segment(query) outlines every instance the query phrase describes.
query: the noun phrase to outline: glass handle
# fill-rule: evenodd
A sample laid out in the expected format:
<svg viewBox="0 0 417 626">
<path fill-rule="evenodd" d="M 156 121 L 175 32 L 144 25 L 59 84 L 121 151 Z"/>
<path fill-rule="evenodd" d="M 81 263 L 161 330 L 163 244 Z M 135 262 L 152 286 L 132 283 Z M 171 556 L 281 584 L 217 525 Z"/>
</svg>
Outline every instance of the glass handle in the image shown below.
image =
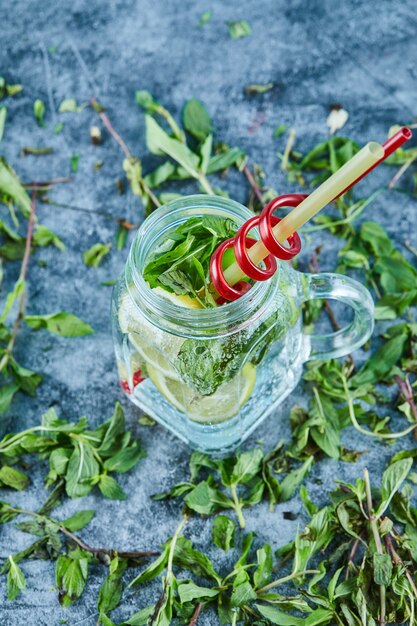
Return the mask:
<svg viewBox="0 0 417 626">
<path fill-rule="evenodd" d="M 374 305 L 371 295 L 367 289 L 357 281 L 343 275 L 328 273 L 304 274 L 306 280 L 303 297 L 303 301 L 308 301 L 314 299 L 332 299 L 345 303 L 353 309 L 354 315 L 353 321 L 345 327 L 332 333 L 321 335 L 314 334 L 310 335 L 304 334 L 305 350 L 305 360 L 328 359 L 347 355 L 363 345 L 371 335 L 374 327 Z"/>
</svg>

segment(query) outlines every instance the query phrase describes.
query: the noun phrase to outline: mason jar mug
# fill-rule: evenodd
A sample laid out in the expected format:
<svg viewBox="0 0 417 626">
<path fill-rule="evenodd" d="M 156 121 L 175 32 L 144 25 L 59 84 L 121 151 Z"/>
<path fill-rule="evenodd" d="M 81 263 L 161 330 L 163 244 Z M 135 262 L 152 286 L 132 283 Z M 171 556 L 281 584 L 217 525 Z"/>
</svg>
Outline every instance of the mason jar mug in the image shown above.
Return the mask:
<svg viewBox="0 0 417 626">
<path fill-rule="evenodd" d="M 297 272 L 286 262 L 279 262 L 278 270 L 270 280 L 254 284 L 250 290 L 235 301 L 212 308 L 186 308 L 162 296 L 143 279 L 143 271 L 151 253 L 167 240 L 171 232 L 191 217 L 212 216 L 234 221 L 237 228 L 254 215 L 246 207 L 232 200 L 214 196 L 198 195 L 176 200 L 155 211 L 140 227 L 132 244 L 124 272 L 114 287 L 112 309 L 115 351 L 121 386 L 129 398 L 145 412 L 194 448 L 209 453 L 218 453 L 233 450 L 290 394 L 301 378 L 303 363 L 311 359 L 324 359 L 346 355 L 361 346 L 371 335 L 373 327 L 373 301 L 368 291 L 358 282 L 345 276 L 327 273 L 311 274 Z M 310 335 L 303 332 L 301 309 L 304 302 L 315 298 L 339 300 L 353 309 L 353 320 L 344 329 L 325 335 Z M 253 237 L 260 238 L 255 228 Z"/>
</svg>

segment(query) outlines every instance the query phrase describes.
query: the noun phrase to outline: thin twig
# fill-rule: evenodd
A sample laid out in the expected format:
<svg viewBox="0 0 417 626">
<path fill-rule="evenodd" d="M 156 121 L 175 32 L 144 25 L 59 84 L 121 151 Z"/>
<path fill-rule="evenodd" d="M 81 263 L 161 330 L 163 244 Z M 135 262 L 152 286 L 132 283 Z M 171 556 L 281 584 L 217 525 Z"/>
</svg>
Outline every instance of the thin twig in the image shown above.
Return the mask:
<svg viewBox="0 0 417 626">
<path fill-rule="evenodd" d="M 159 555 L 159 552 L 151 551 L 121 551 L 113 549 L 91 547 L 64 527 L 60 525 L 59 530 L 78 546 L 82 549 L 96 556 L 101 555 L 112 557 L 117 554 L 120 558 L 131 558 L 131 559 L 155 556 Z"/>
<path fill-rule="evenodd" d="M 124 153 L 127 159 L 132 159 L 133 156 L 128 147 L 126 143 L 113 126 L 108 116 L 104 111 L 100 111 L 95 109 L 98 115 L 102 121 L 105 127 L 114 139 L 119 145 Z M 97 104 L 97 100 L 94 96 L 90 102 L 92 105 Z"/>
<path fill-rule="evenodd" d="M 202 604 L 200 601 L 196 606 L 196 607 L 188 626 L 194 626 L 197 624 L 198 618 L 200 614 L 202 608 Z"/>
<path fill-rule="evenodd" d="M 18 281 L 24 284 L 22 292 L 19 298 L 18 311 L 9 341 L 6 350 L 0 363 L 0 372 L 7 365 L 8 361 L 12 354 L 17 335 L 22 321 L 24 317 L 25 301 L 26 291 L 25 282 L 27 274 L 29 260 L 31 252 L 31 248 L 33 237 L 33 232 L 36 219 L 36 190 L 33 188 L 32 193 L 31 208 L 28 223 L 25 248 L 20 271 Z"/>
<path fill-rule="evenodd" d="M 118 144 L 121 148 L 126 158 L 130 161 L 134 161 L 135 158 L 130 151 L 126 143 L 113 126 L 106 112 L 101 110 L 97 110 L 97 108 L 94 108 L 94 104 L 97 104 L 97 100 L 94 96 L 90 101 L 90 104 L 97 113 L 103 123 L 103 124 L 110 134 Z M 151 200 L 153 204 L 157 207 L 161 206 L 161 204 L 157 198 L 153 193 L 149 187 L 145 182 L 143 178 L 141 178 L 140 183 L 144 190 Z"/>
<path fill-rule="evenodd" d="M 349 566 L 354 563 L 354 559 L 361 542 L 360 539 L 355 539 L 355 540 L 350 551 L 348 559 L 348 563 L 346 567 L 346 572 L 345 579 L 347 580 L 349 577 Z"/>
<path fill-rule="evenodd" d="M 409 160 L 404 163 L 391 180 L 388 186 L 388 189 L 392 189 L 398 181 L 411 165 L 417 158 L 417 150 L 416 152 Z"/>
<path fill-rule="evenodd" d="M 374 514 L 369 473 L 365 467 L 364 474 L 364 478 L 369 522 L 374 539 L 377 552 L 380 556 L 384 554 L 383 546 L 379 532 L 377 519 Z M 386 589 L 385 585 L 380 585 L 380 611 L 379 620 L 380 626 L 385 626 L 386 622 Z"/>
<path fill-rule="evenodd" d="M 140 225 L 136 224 L 132 224 L 123 218 L 119 218 L 115 217 L 111 214 L 106 212 L 93 209 L 89 209 L 84 207 L 80 207 L 63 203 L 59 203 L 54 201 L 47 197 L 43 197 L 39 199 L 43 203 L 73 211 L 91 214 L 96 214 L 104 217 L 113 221 L 117 223 L 128 230 L 136 229 Z"/>
<path fill-rule="evenodd" d="M 249 183 L 250 186 L 253 193 L 261 204 L 263 203 L 263 197 L 261 189 L 254 176 L 247 165 L 245 165 L 242 170 Z"/>
<path fill-rule="evenodd" d="M 73 178 L 63 177 L 59 177 L 51 179 L 44 181 L 33 181 L 26 183 L 22 183 L 22 186 L 27 189 L 31 190 L 35 189 L 39 191 L 46 190 L 43 188 L 51 188 L 53 185 L 73 182 Z"/>
</svg>

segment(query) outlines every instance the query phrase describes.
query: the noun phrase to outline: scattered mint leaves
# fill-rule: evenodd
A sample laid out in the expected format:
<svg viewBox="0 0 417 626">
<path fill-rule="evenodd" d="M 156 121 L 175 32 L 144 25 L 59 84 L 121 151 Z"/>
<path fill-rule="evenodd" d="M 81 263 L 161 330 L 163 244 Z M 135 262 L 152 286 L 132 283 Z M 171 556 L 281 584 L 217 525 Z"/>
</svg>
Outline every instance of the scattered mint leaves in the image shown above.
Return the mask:
<svg viewBox="0 0 417 626">
<path fill-rule="evenodd" d="M 255 84 L 254 83 L 246 85 L 245 90 L 245 94 L 249 96 L 259 94 L 263 94 L 273 89 L 274 85 L 273 83 L 261 84 Z"/>
<path fill-rule="evenodd" d="M 46 111 L 44 102 L 40 99 L 36 99 L 34 102 L 33 106 L 33 110 L 35 118 L 37 122 L 40 127 L 44 127 L 45 125 L 44 116 L 45 118 L 45 111 Z"/>
<path fill-rule="evenodd" d="M 70 164 L 71 170 L 73 173 L 77 173 L 79 165 L 79 159 L 80 155 L 78 153 L 71 156 L 70 160 Z"/>
<path fill-rule="evenodd" d="M 23 88 L 22 84 L 7 84 L 5 78 L 0 75 L 0 100 L 6 97 L 13 97 L 17 95 L 22 92 Z"/>
<path fill-rule="evenodd" d="M 77 103 L 75 99 L 64 99 L 60 104 L 58 110 L 59 113 L 68 112 L 77 112 L 81 109 L 77 105 Z"/>
<path fill-rule="evenodd" d="M 112 245 L 111 243 L 106 244 L 102 243 L 95 244 L 85 252 L 83 254 L 83 260 L 85 264 L 89 267 L 99 267 L 104 259 L 109 253 L 111 249 Z"/>
<path fill-rule="evenodd" d="M 197 27 L 201 28 L 202 27 L 211 21 L 213 17 L 213 12 L 209 10 L 207 11 L 206 11 L 201 15 L 199 20 L 197 24 Z"/>
<path fill-rule="evenodd" d="M 312 465 L 313 458 L 306 460 L 301 468 L 289 471 L 281 484 L 278 479 L 273 464 L 284 460 L 284 453 L 280 446 L 271 453 L 266 455 L 258 448 L 231 457 L 224 460 L 215 460 L 199 452 L 194 452 L 190 459 L 190 482 L 176 484 L 167 492 L 156 494 L 153 498 L 159 500 L 169 498 L 183 497 L 187 508 L 201 515 L 209 515 L 222 510 L 235 510 L 241 529 L 245 527 L 243 509 L 257 504 L 264 498 L 268 498 L 272 509 L 277 503 L 291 498 Z M 225 518 L 219 516 L 216 527 L 217 546 L 220 541 L 218 534 L 218 525 L 229 526 L 229 533 L 234 534 Z M 205 473 L 205 478 L 197 482 L 201 473 Z M 231 546 L 232 537 L 223 544 Z M 285 463 L 285 468 L 288 472 L 288 463 Z"/>
<path fill-rule="evenodd" d="M 232 39 L 237 39 L 246 37 L 252 34 L 252 30 L 249 24 L 246 20 L 240 20 L 238 21 L 228 21 L 227 23 L 229 35 Z"/>
<path fill-rule="evenodd" d="M 125 431 L 125 420 L 121 405 L 117 403 L 112 417 L 94 430 L 90 430 L 86 419 L 82 418 L 76 423 L 70 423 L 59 418 L 53 408 L 42 416 L 42 424 L 16 434 L 7 434 L 0 443 L 0 459 L 2 463 L 0 477 L 11 470 L 10 466 L 17 464 L 25 454 L 36 453 L 49 460 L 49 471 L 46 481 L 46 487 L 60 484 L 70 498 L 85 497 L 97 484 L 104 496 L 113 499 L 125 499 L 125 494 L 117 483 L 109 474 L 128 472 L 145 455 L 139 440 L 133 438 L 130 432 Z M 25 487 L 27 482 L 22 486 L 22 481 L 28 481 L 23 475 L 14 477 L 15 483 L 8 486 L 20 489 Z M 20 480 L 17 486 L 15 480 Z"/>
</svg>

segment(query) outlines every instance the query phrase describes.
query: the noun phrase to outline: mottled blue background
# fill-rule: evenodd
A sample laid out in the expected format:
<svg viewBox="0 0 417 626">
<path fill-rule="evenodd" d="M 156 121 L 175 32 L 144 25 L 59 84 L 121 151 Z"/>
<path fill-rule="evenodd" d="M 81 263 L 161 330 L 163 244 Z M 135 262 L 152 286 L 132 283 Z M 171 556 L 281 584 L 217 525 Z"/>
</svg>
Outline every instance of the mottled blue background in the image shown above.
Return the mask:
<svg viewBox="0 0 417 626">
<path fill-rule="evenodd" d="M 110 117 L 135 154 L 146 155 L 143 117 L 134 102 L 135 89 L 148 89 L 177 116 L 187 98 L 199 96 L 214 119 L 218 139 L 240 147 L 265 168 L 268 182 L 282 193 L 290 189 L 280 168 L 276 152 L 283 149 L 284 140 L 273 139 L 273 131 L 281 122 L 297 130 L 297 147 L 304 151 L 327 136 L 326 120 L 329 105 L 339 101 L 350 114 L 344 133 L 362 143 L 372 140 L 383 141 L 391 124 L 410 122 L 416 113 L 416 28 L 415 5 L 411 0 L 398 1 L 274 0 L 243 0 L 239 2 L 154 0 L 34 2 L 22 0 L 12 3 L 1 0 L 2 36 L 0 73 L 10 82 L 23 82 L 24 94 L 7 103 L 9 112 L 1 151 L 24 181 L 70 175 L 70 156 L 79 153 L 79 169 L 72 184 L 62 185 L 49 194 L 54 200 L 90 209 L 91 215 L 39 204 L 38 217 L 61 236 L 67 247 L 65 255 L 53 249 L 38 250 L 31 259 L 28 309 L 33 315 L 67 309 L 91 323 L 96 334 L 73 340 L 22 331 L 18 343 L 18 356 L 25 365 L 45 374 L 36 399 L 20 395 L 13 403 L 10 414 L 13 431 L 36 424 L 45 409 L 54 404 L 61 415 L 71 420 L 86 414 L 94 425 L 110 416 L 116 398 L 124 403 L 130 428 L 141 434 L 149 456 L 120 481 L 130 498 L 121 504 L 90 495 L 82 501 L 66 501 L 55 515 L 65 517 L 82 508 L 97 508 L 96 518 L 81 534 L 89 544 L 128 549 L 156 549 L 174 530 L 181 514 L 176 503 L 154 503 L 148 496 L 186 477 L 189 452 L 184 445 L 160 427 L 148 428 L 137 426 L 138 411 L 125 400 L 119 388 L 113 358 L 109 316 L 110 289 L 99 284 L 121 272 L 127 252 L 114 251 L 98 270 L 85 268 L 80 255 L 94 243 L 113 241 L 114 224 L 93 212 L 99 210 L 136 222 L 142 218 L 142 207 L 130 193 L 119 197 L 114 181 L 122 175 L 120 149 L 104 131 L 102 146 L 91 146 L 88 128 L 99 121 L 91 111 L 57 116 L 57 105 L 66 97 L 83 102 L 95 95 L 106 105 Z M 54 565 L 33 560 L 22 565 L 29 587 L 13 604 L 5 602 L 5 580 L 0 578 L 0 622 L 2 626 L 77 624 L 94 625 L 97 619 L 96 597 L 105 570 L 93 567 L 82 599 L 69 609 L 60 608 L 54 588 Z M 366 464 L 376 479 L 394 449 L 362 438 L 349 428 L 343 436 L 346 447 L 368 450 L 355 465 L 329 460 L 316 464 L 307 482 L 313 498 L 323 503 L 336 478 L 355 479 Z M 275 549 L 290 539 L 305 519 L 298 497 L 269 513 L 266 502 L 247 512 L 248 530 L 256 530 L 258 542 L 270 541 Z M 385 192 L 367 209 L 366 219 L 380 220 L 400 247 L 415 228 L 415 202 L 406 195 Z M 249 439 L 248 447 L 261 438 L 269 448 L 288 433 L 288 415 L 291 404 L 308 402 L 302 387 Z M 117 623 L 157 598 L 159 582 L 138 591 L 129 591 L 112 617 Z M 46 496 L 41 480 L 46 468 L 41 463 L 31 468 L 33 483 L 27 492 L 2 495 L 6 499 L 35 509 Z M 1 529 L 0 557 L 27 545 L 32 539 L 9 524 Z M 195 519 L 185 531 L 199 549 L 209 551 L 211 522 Z M 322 270 L 333 270 L 340 242 L 323 233 L 313 241 L 326 244 Z M 385 167 L 360 184 L 356 193 L 364 194 L 388 182 L 395 170 Z M 254 33 L 246 39 L 230 40 L 225 21 L 247 19 Z M 18 158 L 24 145 L 52 145 L 56 151 L 52 156 Z M 232 197 L 245 202 L 247 188 L 236 174 L 223 183 Z M 47 128 L 38 129 L 31 113 L 34 99 L 45 100 Z M 263 96 L 247 97 L 244 93 L 245 84 L 274 82 L 274 88 Z M 202 29 L 195 28 L 201 13 L 212 9 L 214 19 Z M 6 283 L 10 286 L 18 273 L 18 265 L 6 268 Z M 216 551 L 212 554 L 219 569 L 229 560 Z M 217 624 L 214 614 L 200 617 L 200 625 Z M 51 133 L 58 119 L 66 125 L 61 135 Z M 298 517 L 293 521 L 283 519 L 283 511 L 292 511 Z M 93 163 L 104 160 L 101 171 L 93 172 Z M 145 170 L 154 161 L 144 156 Z M 304 240 L 306 255 L 310 244 Z"/>
</svg>

